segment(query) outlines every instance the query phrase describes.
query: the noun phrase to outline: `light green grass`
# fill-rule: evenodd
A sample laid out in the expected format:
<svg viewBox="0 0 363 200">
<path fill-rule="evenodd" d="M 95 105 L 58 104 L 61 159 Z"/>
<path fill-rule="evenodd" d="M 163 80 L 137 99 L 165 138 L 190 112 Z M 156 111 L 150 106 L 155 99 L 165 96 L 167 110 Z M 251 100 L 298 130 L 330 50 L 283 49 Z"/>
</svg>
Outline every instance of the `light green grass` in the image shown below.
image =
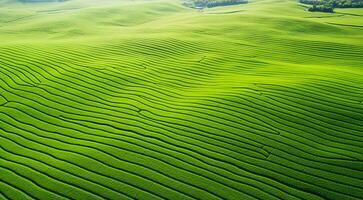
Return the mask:
<svg viewBox="0 0 363 200">
<path fill-rule="evenodd" d="M 74 0 L 64 3 L 21 4 L 3 0 L 0 4 L 0 199 L 239 199 L 360 199 L 363 195 L 363 27 L 362 9 L 338 9 L 332 14 L 306 12 L 296 1 L 256 0 L 244 5 L 213 8 L 201 12 L 181 6 L 181 2 L 165 0 L 109 1 Z"/>
</svg>

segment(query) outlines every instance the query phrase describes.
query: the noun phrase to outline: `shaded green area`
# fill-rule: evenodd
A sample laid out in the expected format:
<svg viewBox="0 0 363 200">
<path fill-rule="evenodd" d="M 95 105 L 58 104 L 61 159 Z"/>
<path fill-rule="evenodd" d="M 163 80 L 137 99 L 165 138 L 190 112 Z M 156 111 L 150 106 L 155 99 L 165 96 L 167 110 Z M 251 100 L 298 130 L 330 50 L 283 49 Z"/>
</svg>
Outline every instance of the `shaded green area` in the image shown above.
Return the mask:
<svg viewBox="0 0 363 200">
<path fill-rule="evenodd" d="M 206 9 L 202 13 L 181 5 L 180 1 L 95 1 L 73 0 L 61 3 L 29 4 L 0 1 L 0 199 L 146 199 L 313 199 L 359 200 L 363 195 L 363 103 L 363 71 L 362 67 L 363 53 L 363 13 L 362 9 L 337 9 L 335 13 L 306 12 L 296 1 L 253 1 L 247 4 Z"/>
<path fill-rule="evenodd" d="M 244 4 L 248 3 L 248 0 L 185 0 L 183 4 L 189 7 L 202 8 L 209 8 L 221 6 L 228 6 L 233 5 Z"/>
</svg>

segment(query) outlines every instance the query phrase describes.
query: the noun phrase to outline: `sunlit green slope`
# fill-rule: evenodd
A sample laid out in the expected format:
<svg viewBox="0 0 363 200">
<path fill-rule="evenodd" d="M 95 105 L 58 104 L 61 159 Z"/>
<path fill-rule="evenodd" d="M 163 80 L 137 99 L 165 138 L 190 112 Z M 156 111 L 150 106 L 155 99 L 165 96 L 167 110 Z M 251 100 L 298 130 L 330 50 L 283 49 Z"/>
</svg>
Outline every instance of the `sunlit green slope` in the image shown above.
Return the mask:
<svg viewBox="0 0 363 200">
<path fill-rule="evenodd" d="M 256 0 L 244 5 L 207 9 L 202 12 L 181 6 L 181 2 L 166 0 L 105 0 L 72 0 L 61 3 L 31 3 L 23 4 L 10 0 L 1 0 L 0 5 L 0 199 L 118 199 L 238 199 L 337 199 L 341 200 L 362 199 L 363 193 L 363 9 L 338 9 L 332 14 L 307 12 L 297 2 L 288 0 Z"/>
</svg>

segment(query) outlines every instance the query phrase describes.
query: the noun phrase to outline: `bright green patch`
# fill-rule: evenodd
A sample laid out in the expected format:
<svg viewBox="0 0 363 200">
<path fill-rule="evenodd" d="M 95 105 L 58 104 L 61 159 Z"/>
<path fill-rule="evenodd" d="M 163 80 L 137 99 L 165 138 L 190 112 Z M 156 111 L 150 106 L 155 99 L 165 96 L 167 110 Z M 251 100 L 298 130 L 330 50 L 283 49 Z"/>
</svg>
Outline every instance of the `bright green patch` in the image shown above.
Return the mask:
<svg viewBox="0 0 363 200">
<path fill-rule="evenodd" d="M 158 0 L 115 1 L 72 0 L 61 3 L 20 3 L 4 0 L 0 4 L 0 199 L 229 199 L 360 199 L 363 195 L 362 173 L 363 149 L 363 62 L 363 21 L 361 9 L 336 9 L 335 13 L 307 13 L 297 1 L 255 0 L 247 4 L 206 9 L 202 12 L 181 5 L 180 1 Z"/>
</svg>

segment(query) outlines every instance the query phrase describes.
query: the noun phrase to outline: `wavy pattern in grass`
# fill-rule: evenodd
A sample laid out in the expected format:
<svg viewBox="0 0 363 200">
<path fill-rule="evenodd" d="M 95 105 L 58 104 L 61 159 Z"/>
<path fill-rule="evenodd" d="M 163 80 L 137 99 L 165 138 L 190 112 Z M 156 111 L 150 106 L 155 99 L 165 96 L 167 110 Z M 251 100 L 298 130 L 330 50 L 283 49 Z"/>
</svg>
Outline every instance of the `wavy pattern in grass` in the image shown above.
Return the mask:
<svg viewBox="0 0 363 200">
<path fill-rule="evenodd" d="M 280 5 L 281 1 L 272 1 L 266 5 L 258 2 L 241 6 L 244 12 L 234 12 L 233 7 L 217 8 L 210 13 L 225 13 L 217 16 L 197 12 L 169 3 L 130 2 L 134 10 L 139 5 L 147 4 L 144 11 L 153 16 L 151 20 L 139 19 L 135 25 L 129 20 L 127 29 L 105 24 L 107 20 L 114 23 L 116 15 L 108 16 L 86 25 L 87 29 L 105 28 L 114 37 L 108 38 L 95 32 L 84 35 L 78 40 L 72 37 L 41 40 L 40 32 L 31 43 L 26 39 L 10 42 L 0 45 L 0 199 L 360 199 L 363 195 L 363 71 L 360 67 L 363 59 L 360 30 L 345 26 L 330 34 L 320 30 L 316 36 L 314 30 L 298 31 L 298 26 L 281 30 L 281 24 L 291 21 L 324 27 L 318 18 L 310 17 L 315 13 L 302 13 L 295 4 L 287 3 L 293 11 L 291 15 L 279 15 L 270 11 Z M 89 9 L 79 8 L 62 21 L 104 12 L 117 4 L 112 3 L 103 7 L 67 2 L 63 6 L 82 5 Z M 40 17 L 47 14 L 38 11 L 28 22 L 41 27 L 46 26 Z M 13 23 L 4 28 L 9 31 L 27 26 Z M 61 12 L 51 14 L 58 17 L 67 15 Z M 296 29 L 295 35 L 289 36 L 280 33 L 289 33 Z M 255 29 L 258 24 L 265 29 Z M 271 15 L 271 19 L 266 19 L 266 14 Z M 19 5 L 15 9 L 26 9 Z M 49 16 L 49 20 L 60 20 Z M 4 38 L 11 36 L 4 32 Z M 345 38 L 348 33 L 352 38 Z"/>
</svg>

